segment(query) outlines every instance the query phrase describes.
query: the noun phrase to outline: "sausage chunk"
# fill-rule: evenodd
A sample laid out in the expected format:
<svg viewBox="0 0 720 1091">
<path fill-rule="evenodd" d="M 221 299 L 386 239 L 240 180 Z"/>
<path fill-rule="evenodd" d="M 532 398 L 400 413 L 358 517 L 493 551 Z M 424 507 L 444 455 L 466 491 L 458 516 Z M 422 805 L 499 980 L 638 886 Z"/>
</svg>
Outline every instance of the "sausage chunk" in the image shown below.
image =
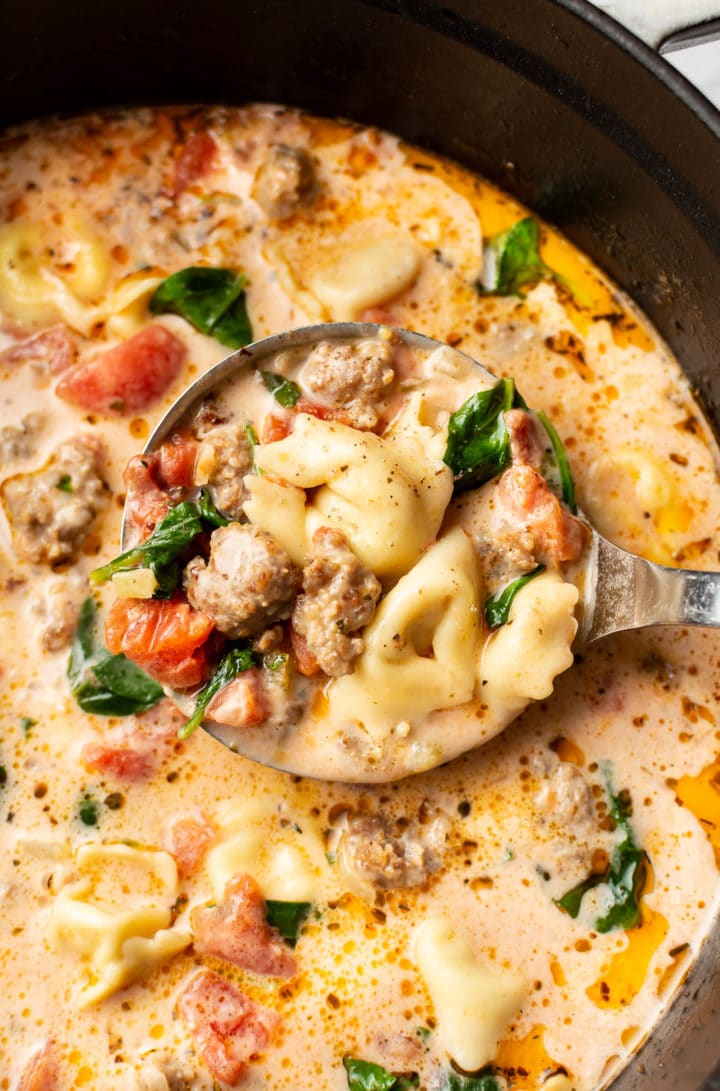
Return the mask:
<svg viewBox="0 0 720 1091">
<path fill-rule="evenodd" d="M 407 888 L 420 885 L 439 868 L 447 836 L 448 820 L 439 810 L 433 819 L 425 825 L 411 821 L 401 831 L 399 823 L 393 824 L 379 815 L 357 815 L 350 818 L 337 843 L 337 861 L 341 868 L 350 875 L 385 889 Z"/>
<path fill-rule="evenodd" d="M 227 423 L 209 430 L 203 438 L 198 450 L 194 474 L 195 484 L 207 487 L 217 508 L 228 517 L 239 520 L 243 515 L 242 505 L 249 495 L 243 484 L 243 477 L 252 470 L 252 452 L 244 427 L 236 423 Z"/>
<path fill-rule="evenodd" d="M 233 639 L 256 635 L 275 623 L 288 618 L 300 583 L 300 573 L 288 556 L 269 534 L 249 524 L 230 523 L 212 533 L 209 562 L 197 556 L 186 566 L 184 583 L 190 603 L 210 616 L 219 630 Z"/>
<path fill-rule="evenodd" d="M 103 452 L 101 444 L 91 436 L 81 435 L 61 443 L 44 470 L 30 474 L 21 474 L 7 480 L 2 487 L 3 498 L 12 530 L 15 549 L 19 556 L 33 562 L 50 564 L 74 559 L 87 536 L 96 516 L 107 501 L 108 490 L 101 475 Z"/>
<path fill-rule="evenodd" d="M 351 672 L 355 660 L 365 647 L 361 636 L 350 636 L 372 621 L 382 586 L 370 569 L 363 565 L 349 547 L 343 533 L 323 526 L 313 536 L 314 551 L 303 572 L 303 594 L 298 598 L 292 617 L 293 629 L 301 635 L 320 668 L 329 676 L 337 677 Z"/>
<path fill-rule="evenodd" d="M 299 147 L 291 147 L 282 143 L 273 146 L 256 173 L 251 194 L 269 218 L 279 220 L 286 218 L 312 202 L 316 189 L 315 173 L 312 160 L 306 149 Z"/>
<path fill-rule="evenodd" d="M 77 575 L 58 575 L 50 578 L 39 597 L 33 602 L 32 610 L 40 622 L 40 641 L 44 650 L 51 652 L 62 650 L 69 644 L 75 631 L 82 603 L 87 594 L 87 587 L 85 581 Z"/>
<path fill-rule="evenodd" d="M 392 362 L 392 347 L 386 342 L 368 341 L 350 345 L 320 342 L 306 361 L 299 376 L 301 385 L 322 401 L 343 409 L 350 425 L 359 428 L 370 429 L 376 426 L 383 396 L 396 377 Z"/>
<path fill-rule="evenodd" d="M 34 411 L 27 414 L 16 424 L 8 424 L 0 428 L 0 465 L 13 459 L 28 458 L 34 455 L 36 451 L 37 439 L 45 423 L 44 414 Z"/>
</svg>

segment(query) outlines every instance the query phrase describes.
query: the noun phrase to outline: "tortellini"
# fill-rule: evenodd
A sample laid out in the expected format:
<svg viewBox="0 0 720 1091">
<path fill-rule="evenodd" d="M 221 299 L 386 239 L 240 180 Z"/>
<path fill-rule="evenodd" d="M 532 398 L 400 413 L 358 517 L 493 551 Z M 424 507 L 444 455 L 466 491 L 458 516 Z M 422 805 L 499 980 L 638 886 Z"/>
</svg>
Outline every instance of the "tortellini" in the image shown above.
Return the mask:
<svg viewBox="0 0 720 1091">
<path fill-rule="evenodd" d="M 42 325 L 62 320 L 80 333 L 87 334 L 100 316 L 95 305 L 105 289 L 110 275 L 110 256 L 104 243 L 85 220 L 73 213 L 66 213 L 61 223 L 50 229 L 38 223 L 18 220 L 0 226 L 0 305 L 19 322 Z"/>
<path fill-rule="evenodd" d="M 475 686 L 474 668 L 480 625 L 478 567 L 471 542 L 460 528 L 455 528 L 432 545 L 410 572 L 401 579 L 382 601 L 372 623 L 364 630 L 365 648 L 352 674 L 336 679 L 328 689 L 331 718 L 358 723 L 377 740 L 381 740 L 398 722 L 419 720 L 436 709 L 455 707 L 471 698 Z"/>
<path fill-rule="evenodd" d="M 421 251 L 412 240 L 402 235 L 386 235 L 377 239 L 371 234 L 362 242 L 355 240 L 344 248 L 341 242 L 339 251 L 328 264 L 320 267 L 312 274 L 309 281 L 312 292 L 320 300 L 332 321 L 354 321 L 363 310 L 389 301 L 412 285 L 420 271 Z"/>
<path fill-rule="evenodd" d="M 425 548 L 435 538 L 452 491 L 452 473 L 442 462 L 427 459 L 411 435 L 391 442 L 336 422 L 323 421 L 306 414 L 298 414 L 293 432 L 287 438 L 255 449 L 255 461 L 260 470 L 296 487 L 316 490 L 305 508 L 305 542 L 300 546 L 298 495 L 257 485 L 245 510 L 251 521 L 273 534 L 295 560 L 319 526 L 330 526 L 343 532 L 359 559 L 381 578 L 398 578 L 410 569 Z M 280 520 L 276 506 L 284 496 L 286 514 Z"/>
<path fill-rule="evenodd" d="M 511 607 L 508 622 L 498 629 L 487 641 L 480 660 L 479 670 L 484 702 L 493 707 L 504 707 L 519 711 L 531 700 L 541 700 L 552 694 L 554 678 L 573 664 L 571 646 L 577 630 L 574 609 L 579 597 L 578 589 L 553 572 L 547 571 L 535 577 L 517 593 Z"/>
<path fill-rule="evenodd" d="M 302 834 L 294 830 L 285 833 L 285 840 L 276 843 L 272 837 L 273 817 L 276 821 L 276 809 L 270 801 L 254 800 L 239 805 L 227 814 L 223 822 L 219 842 L 207 853 L 207 867 L 215 898 L 220 900 L 226 884 L 235 875 L 246 872 L 252 875 L 258 883 L 265 897 L 290 901 L 312 901 L 318 899 L 324 876 L 328 869 L 321 833 L 304 821 Z"/>
<path fill-rule="evenodd" d="M 117 844 L 86 844 L 76 851 L 76 865 L 81 877 L 64 887 L 58 894 L 51 913 L 49 939 L 56 947 L 68 947 L 86 960 L 90 979 L 80 998 L 81 1006 L 93 1005 L 120 988 L 139 979 L 189 945 L 192 938 L 189 930 L 178 926 L 172 927 L 172 904 L 178 893 L 177 869 L 173 857 L 169 853 Z"/>
<path fill-rule="evenodd" d="M 528 992 L 527 984 L 521 976 L 508 971 L 502 973 L 484 966 L 478 961 L 466 940 L 455 932 L 450 922 L 440 917 L 426 919 L 418 928 L 415 937 L 415 956 L 419 971 L 428 989 L 434 1006 L 440 1040 L 454 1061 L 465 1071 L 478 1071 L 494 1059 L 503 1033 L 509 1022 L 518 1012 Z"/>
</svg>

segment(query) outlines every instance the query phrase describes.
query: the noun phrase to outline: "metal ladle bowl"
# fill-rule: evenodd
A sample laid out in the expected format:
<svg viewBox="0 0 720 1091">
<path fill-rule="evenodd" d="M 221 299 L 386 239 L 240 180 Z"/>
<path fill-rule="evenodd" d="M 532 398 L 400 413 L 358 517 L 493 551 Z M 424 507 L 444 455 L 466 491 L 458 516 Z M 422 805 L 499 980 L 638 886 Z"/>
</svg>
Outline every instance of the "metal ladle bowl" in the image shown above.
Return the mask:
<svg viewBox="0 0 720 1091">
<path fill-rule="evenodd" d="M 578 607 L 579 624 L 574 650 L 615 632 L 658 625 L 720 627 L 720 573 L 668 568 L 635 556 L 615 545 L 590 527 L 591 537 L 587 568 Z M 195 407 L 243 369 L 283 352 L 329 340 L 366 339 L 376 337 L 382 327 L 374 324 L 345 322 L 310 326 L 273 335 L 231 353 L 191 383 L 166 412 L 149 437 L 143 453 L 153 452 Z M 281 743 L 269 757 L 267 740 L 262 727 L 238 730 L 207 720 L 202 724 L 207 732 L 242 756 L 298 775 L 318 775 L 312 756 L 301 765 L 285 761 Z M 427 336 L 404 330 L 394 330 L 394 335 L 408 346 L 430 352 L 447 346 Z M 194 709 L 195 697 L 179 691 L 167 690 L 172 700 L 188 717 Z M 470 357 L 453 349 L 464 361 L 472 363 L 486 383 L 494 383 L 497 377 Z M 337 777 L 322 773 L 325 779 L 372 781 L 386 778 L 366 774 L 349 778 L 346 767 Z M 126 549 L 127 519 L 123 515 L 122 544 Z"/>
</svg>

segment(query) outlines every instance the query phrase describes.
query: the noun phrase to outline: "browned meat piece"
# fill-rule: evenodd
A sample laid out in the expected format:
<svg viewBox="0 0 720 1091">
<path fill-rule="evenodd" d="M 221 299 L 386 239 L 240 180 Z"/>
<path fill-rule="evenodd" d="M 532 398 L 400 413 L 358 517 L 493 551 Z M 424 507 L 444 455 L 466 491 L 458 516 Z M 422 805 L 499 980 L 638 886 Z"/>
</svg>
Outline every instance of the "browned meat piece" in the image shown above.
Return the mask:
<svg viewBox="0 0 720 1091">
<path fill-rule="evenodd" d="M 377 815 L 358 815 L 351 817 L 337 844 L 337 861 L 341 868 L 362 881 L 369 882 L 385 889 L 407 888 L 423 884 L 429 876 L 439 869 L 445 848 L 449 823 L 445 815 L 439 810 L 432 820 L 423 824 L 416 822 L 391 824 L 387 819 Z"/>
<path fill-rule="evenodd" d="M 219 630 L 234 639 L 256 635 L 275 623 L 288 618 L 300 583 L 300 574 L 287 555 L 269 534 L 251 525 L 233 522 L 212 532 L 209 562 L 197 556 L 186 566 L 184 582 L 190 604 L 209 615 Z"/>
<path fill-rule="evenodd" d="M 87 582 L 78 576 L 59 575 L 51 578 L 45 586 L 41 595 L 34 603 L 32 609 L 40 620 L 40 639 L 43 649 L 51 652 L 61 650 L 69 644 L 75 631 L 80 610 L 83 601 L 87 594 Z"/>
<path fill-rule="evenodd" d="M 252 196 L 271 219 L 283 219 L 311 203 L 316 191 L 316 182 L 313 162 L 307 150 L 301 147 L 293 147 L 280 143 L 272 147 L 255 176 L 252 192 Z"/>
<path fill-rule="evenodd" d="M 252 469 L 252 451 L 243 425 L 236 423 L 226 423 L 211 429 L 204 436 L 198 450 L 194 474 L 195 484 L 207 486 L 217 508 L 229 518 L 239 519 L 243 516 L 242 506 L 248 495 L 242 480 Z"/>
<path fill-rule="evenodd" d="M 365 647 L 361 636 L 349 636 L 369 623 L 374 615 L 376 603 L 381 591 L 381 585 L 370 569 L 363 565 L 349 547 L 343 533 L 323 526 L 313 536 L 313 553 L 303 572 L 303 594 L 298 598 L 292 617 L 293 628 L 304 637 L 309 650 L 315 657 L 320 668 L 329 676 L 337 677 L 351 672 L 356 658 Z"/>
<path fill-rule="evenodd" d="M 44 424 L 45 418 L 42 413 L 35 411 L 27 414 L 16 424 L 8 424 L 0 428 L 0 464 L 4 464 L 12 459 L 28 458 L 35 454 L 38 435 Z"/>
<path fill-rule="evenodd" d="M 369 429 L 376 425 L 383 397 L 394 380 L 395 372 L 392 364 L 393 348 L 388 342 L 368 341 L 349 345 L 330 342 L 320 342 L 304 364 L 300 376 L 301 385 L 325 403 L 344 409 L 349 422 L 354 427 Z"/>
<path fill-rule="evenodd" d="M 3 482 L 2 495 L 12 530 L 15 550 L 20 557 L 31 561 L 51 564 L 74 559 L 87 536 L 99 511 L 107 503 L 108 489 L 102 478 L 103 449 L 99 441 L 88 435 L 80 435 L 62 443 L 43 470 L 34 473 L 17 475 Z"/>
</svg>

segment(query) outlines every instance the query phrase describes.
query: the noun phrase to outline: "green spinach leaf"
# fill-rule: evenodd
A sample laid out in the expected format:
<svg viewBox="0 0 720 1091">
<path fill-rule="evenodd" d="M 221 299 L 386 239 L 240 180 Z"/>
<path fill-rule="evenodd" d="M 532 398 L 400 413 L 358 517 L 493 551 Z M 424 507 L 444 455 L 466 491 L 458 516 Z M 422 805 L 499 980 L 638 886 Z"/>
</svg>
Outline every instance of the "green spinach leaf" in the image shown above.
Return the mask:
<svg viewBox="0 0 720 1091">
<path fill-rule="evenodd" d="M 486 600 L 484 611 L 487 624 L 491 628 L 496 628 L 506 623 L 508 619 L 511 606 L 518 592 L 530 581 L 546 569 L 544 565 L 539 564 L 535 569 L 515 579 L 499 592 Z"/>
<path fill-rule="evenodd" d="M 607 791 L 610 802 L 610 813 L 621 836 L 614 848 L 611 860 L 605 872 L 601 874 L 590 876 L 557 900 L 556 904 L 574 918 L 578 916 L 584 896 L 590 890 L 604 884 L 607 888 L 608 910 L 594 921 L 593 928 L 602 934 L 617 928 L 630 929 L 641 923 L 640 900 L 647 876 L 647 855 L 635 842 L 630 820 L 631 806 L 629 795 L 624 792 L 614 793 L 607 779 Z"/>
<path fill-rule="evenodd" d="M 554 426 L 543 411 L 538 411 L 537 416 L 546 431 L 551 443 L 557 464 L 560 477 L 562 496 L 563 501 L 574 515 L 577 511 L 574 482 L 570 465 L 566 450 L 562 441 Z"/>
<path fill-rule="evenodd" d="M 292 408 L 297 402 L 301 395 L 300 387 L 294 382 L 274 372 L 268 371 L 261 371 L 260 373 L 266 388 L 274 397 L 277 402 L 284 408 Z"/>
<path fill-rule="evenodd" d="M 346 1070 L 349 1091 L 406 1091 L 419 1086 L 419 1080 L 417 1074 L 396 1074 L 389 1072 L 381 1065 L 348 1056 L 344 1056 L 343 1063 Z"/>
<path fill-rule="evenodd" d="M 93 827 L 98 824 L 99 816 L 98 804 L 89 794 L 85 794 L 81 800 L 78 807 L 78 815 L 82 823 L 87 826 Z"/>
<path fill-rule="evenodd" d="M 266 900 L 266 917 L 269 924 L 277 929 L 282 937 L 290 947 L 295 947 L 300 927 L 311 907 L 311 902 L 305 902 Z"/>
<path fill-rule="evenodd" d="M 205 711 L 215 695 L 239 674 L 254 667 L 259 662 L 258 657 L 248 642 L 232 647 L 221 659 L 212 677 L 198 693 L 194 713 L 178 731 L 178 738 L 184 740 L 188 738 L 202 722 Z"/>
<path fill-rule="evenodd" d="M 200 517 L 209 527 L 218 528 L 228 525 L 229 521 L 216 507 L 209 492 L 206 488 L 202 488 L 200 494 L 198 501 L 198 508 Z"/>
<path fill-rule="evenodd" d="M 492 1069 L 488 1068 L 472 1075 L 467 1075 L 451 1070 L 447 1073 L 446 1081 L 443 1087 L 443 1091 L 500 1091 L 500 1085 Z"/>
<path fill-rule="evenodd" d="M 204 530 L 200 506 L 192 501 L 183 501 L 168 512 L 147 541 L 123 553 L 110 562 L 92 571 L 89 579 L 98 584 L 110 580 L 115 573 L 140 568 L 150 568 L 155 575 L 158 585 L 153 597 L 160 598 L 170 598 L 178 587 L 181 576 L 181 561 L 184 550 Z"/>
<path fill-rule="evenodd" d="M 487 294 L 524 296 L 522 287 L 533 286 L 545 278 L 553 279 L 567 290 L 571 290 L 566 280 L 547 265 L 540 256 L 540 227 L 538 221 L 531 217 L 526 217 L 515 224 L 509 229 L 493 237 L 485 247 L 485 268 L 482 287 Z"/>
<path fill-rule="evenodd" d="M 192 266 L 174 273 L 158 285 L 149 302 L 149 308 L 152 314 L 175 313 L 184 318 L 200 332 L 213 336 L 221 343 L 231 348 L 239 348 L 251 342 L 253 337 L 251 323 L 247 312 L 244 288 L 246 283 L 246 278 L 230 269 L 200 266 Z"/>
<path fill-rule="evenodd" d="M 145 711 L 157 703 L 164 695 L 163 688 L 123 654 L 112 655 L 97 638 L 96 629 L 97 620 L 95 602 L 89 597 L 82 606 L 68 664 L 67 674 L 72 693 L 81 709 L 98 715 L 123 716 Z"/>
<path fill-rule="evenodd" d="M 453 470 L 457 489 L 476 487 L 497 476 L 509 466 L 511 459 L 509 435 L 504 418 L 504 413 L 512 408 L 527 408 L 525 401 L 517 391 L 513 379 L 506 378 L 498 381 L 492 388 L 478 392 L 470 397 L 450 418 L 448 428 L 448 440 L 444 458 L 445 463 Z"/>
</svg>

